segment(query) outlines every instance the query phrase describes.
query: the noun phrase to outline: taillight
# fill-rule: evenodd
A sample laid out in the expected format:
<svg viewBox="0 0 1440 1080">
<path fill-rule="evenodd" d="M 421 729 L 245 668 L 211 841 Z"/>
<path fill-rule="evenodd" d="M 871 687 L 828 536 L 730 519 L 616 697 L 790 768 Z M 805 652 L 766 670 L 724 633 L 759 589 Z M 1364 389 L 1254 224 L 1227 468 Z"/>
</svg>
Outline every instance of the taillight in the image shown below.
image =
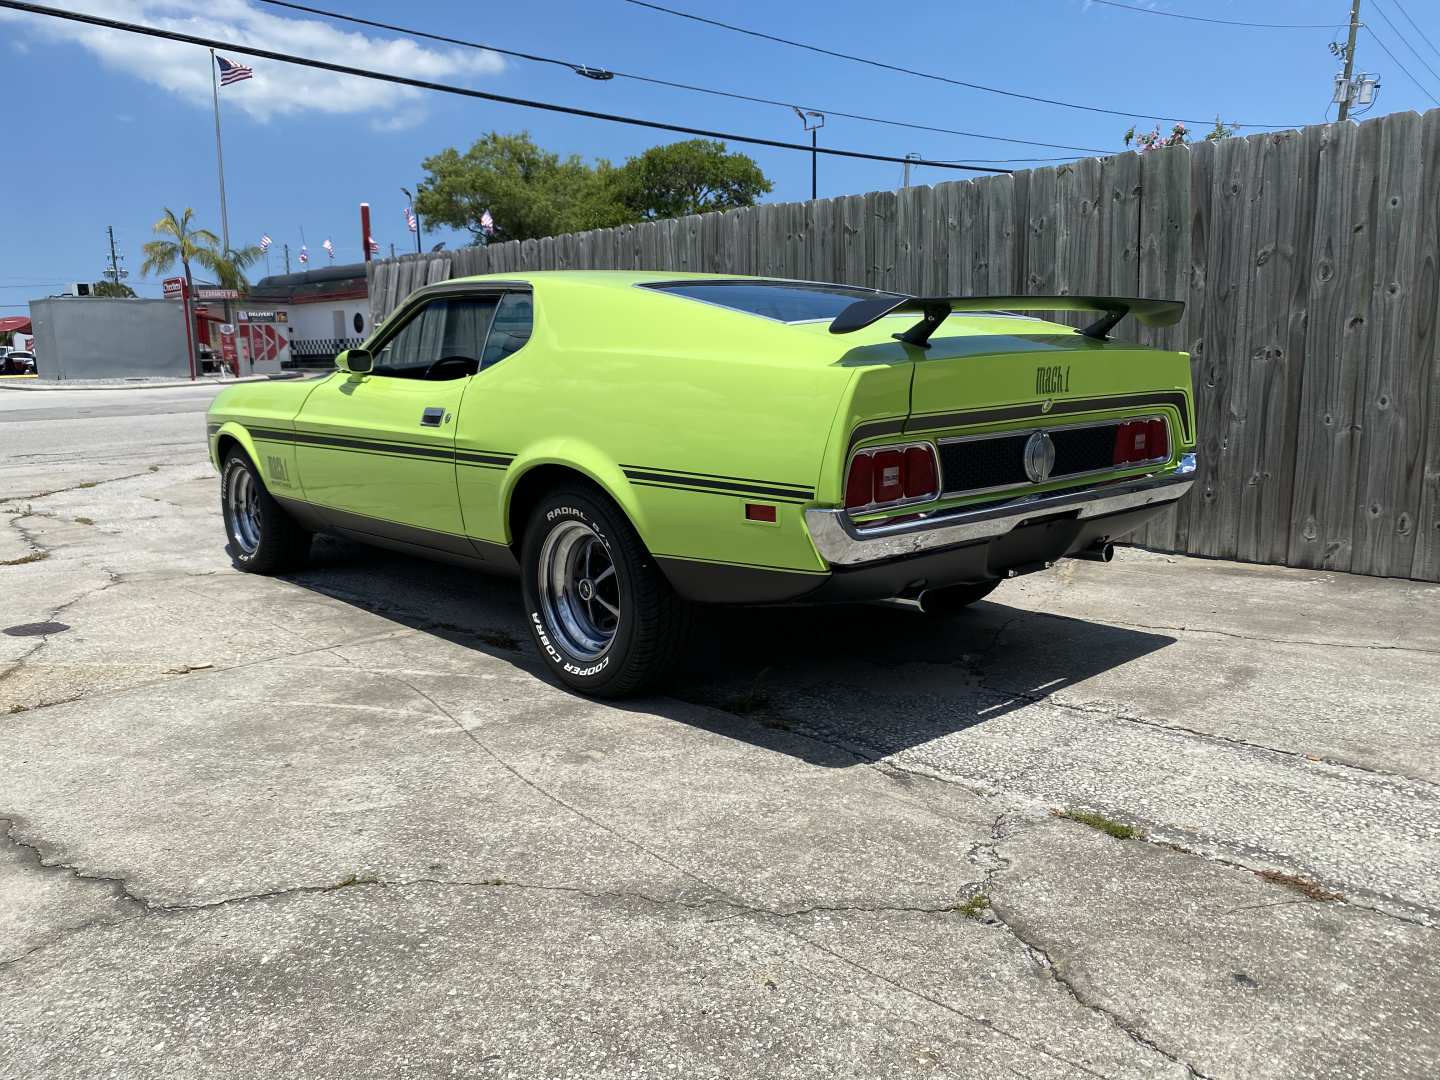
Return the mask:
<svg viewBox="0 0 1440 1080">
<path fill-rule="evenodd" d="M 1166 459 L 1169 455 L 1167 427 L 1163 419 L 1154 418 L 1145 420 L 1126 421 L 1116 427 L 1113 461 L 1116 466 Z"/>
<path fill-rule="evenodd" d="M 939 469 L 933 445 L 925 443 L 896 447 L 886 447 L 857 451 L 851 460 L 846 485 L 845 504 L 847 509 L 879 509 L 904 503 L 924 501 L 937 497 L 939 493 Z"/>
</svg>

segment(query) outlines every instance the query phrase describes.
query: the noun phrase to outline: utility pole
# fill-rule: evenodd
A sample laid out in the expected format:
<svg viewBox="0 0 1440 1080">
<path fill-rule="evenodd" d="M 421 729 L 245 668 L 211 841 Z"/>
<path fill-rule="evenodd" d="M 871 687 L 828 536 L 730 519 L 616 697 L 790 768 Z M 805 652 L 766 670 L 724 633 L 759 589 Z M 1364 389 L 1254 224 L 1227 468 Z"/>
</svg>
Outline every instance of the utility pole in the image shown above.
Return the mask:
<svg viewBox="0 0 1440 1080">
<path fill-rule="evenodd" d="M 826 117 L 823 113 L 811 110 L 803 110 L 795 106 L 791 106 L 802 121 L 803 129 L 811 134 L 812 150 L 812 200 L 817 198 L 818 160 L 818 129 L 824 126 Z"/>
<path fill-rule="evenodd" d="M 289 252 L 288 243 L 283 244 L 285 273 L 287 275 L 291 274 L 290 254 Z"/>
<path fill-rule="evenodd" d="M 903 166 L 903 187 L 908 189 L 911 185 L 911 161 L 921 159 L 921 154 L 914 152 L 910 152 L 905 155 L 905 162 Z"/>
<path fill-rule="evenodd" d="M 1338 120 L 1342 122 L 1347 119 L 1353 92 L 1351 82 L 1353 71 L 1357 36 L 1359 25 L 1360 0 L 1352 0 L 1348 37 L 1345 53 L 1345 62 L 1343 76 L 1343 97 L 1339 104 Z"/>
<path fill-rule="evenodd" d="M 119 266 L 120 257 L 117 252 L 113 230 L 113 226 L 107 226 L 107 233 L 109 248 L 109 268 L 104 275 L 113 283 L 118 286 L 123 277 L 128 277 L 128 271 L 121 270 Z"/>
</svg>

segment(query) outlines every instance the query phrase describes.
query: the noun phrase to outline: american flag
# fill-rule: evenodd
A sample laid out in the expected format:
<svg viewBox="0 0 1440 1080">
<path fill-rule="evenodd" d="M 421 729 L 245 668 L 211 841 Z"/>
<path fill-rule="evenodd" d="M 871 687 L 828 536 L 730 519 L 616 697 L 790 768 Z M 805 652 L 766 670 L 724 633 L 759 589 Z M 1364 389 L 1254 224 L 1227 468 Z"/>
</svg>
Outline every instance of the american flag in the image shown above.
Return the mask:
<svg viewBox="0 0 1440 1080">
<path fill-rule="evenodd" d="M 487 236 L 493 234 L 494 230 L 494 224 L 493 217 L 488 209 L 482 213 L 480 221 L 481 229 Z"/>
<path fill-rule="evenodd" d="M 298 254 L 298 260 L 301 264 L 305 264 L 309 262 L 308 249 L 303 243 Z"/>
<path fill-rule="evenodd" d="M 333 262 L 334 256 L 334 247 L 332 241 L 328 238 L 322 242 L 322 247 L 327 253 L 331 261 Z"/>
<path fill-rule="evenodd" d="M 259 244 L 261 252 L 266 252 L 273 242 L 271 237 L 267 234 L 262 234 Z"/>
<path fill-rule="evenodd" d="M 368 240 L 369 251 L 372 256 L 380 254 L 380 246 L 371 236 Z"/>
<path fill-rule="evenodd" d="M 411 207 L 407 206 L 404 211 L 406 221 L 409 231 L 413 232 L 417 232 L 417 221 Z"/>
<path fill-rule="evenodd" d="M 215 59 L 219 68 L 221 85 L 226 85 L 252 78 L 253 70 L 249 67 L 216 55 Z"/>
</svg>

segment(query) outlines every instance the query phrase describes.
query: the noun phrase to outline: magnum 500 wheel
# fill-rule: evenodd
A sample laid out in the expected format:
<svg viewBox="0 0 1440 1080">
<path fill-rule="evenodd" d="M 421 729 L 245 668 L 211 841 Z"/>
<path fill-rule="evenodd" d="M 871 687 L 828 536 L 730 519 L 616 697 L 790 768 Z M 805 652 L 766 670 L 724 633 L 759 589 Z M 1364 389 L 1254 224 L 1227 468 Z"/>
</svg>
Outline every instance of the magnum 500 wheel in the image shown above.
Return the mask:
<svg viewBox="0 0 1440 1080">
<path fill-rule="evenodd" d="M 522 586 L 530 631 L 543 658 L 561 681 L 580 692 L 601 697 L 618 697 L 635 692 L 664 676 L 682 651 L 689 628 L 689 605 L 676 596 L 626 518 L 604 496 L 579 488 L 566 488 L 545 495 L 532 512 L 522 542 Z"/>
<path fill-rule="evenodd" d="M 225 460 L 221 476 L 221 504 L 232 561 L 236 568 L 247 572 L 269 574 L 295 568 L 303 564 L 310 548 L 312 536 L 291 519 L 268 492 L 255 467 L 244 453 L 234 449 Z"/>
</svg>

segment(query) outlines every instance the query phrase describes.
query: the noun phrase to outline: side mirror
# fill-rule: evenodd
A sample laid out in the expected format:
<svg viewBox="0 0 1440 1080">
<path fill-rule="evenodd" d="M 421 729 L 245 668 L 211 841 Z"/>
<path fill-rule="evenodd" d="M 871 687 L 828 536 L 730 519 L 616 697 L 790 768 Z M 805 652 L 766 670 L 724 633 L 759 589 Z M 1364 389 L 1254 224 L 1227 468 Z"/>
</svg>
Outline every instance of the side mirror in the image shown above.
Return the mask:
<svg viewBox="0 0 1440 1080">
<path fill-rule="evenodd" d="M 340 352 L 336 357 L 335 363 L 339 370 L 355 374 L 369 373 L 373 367 L 373 355 L 370 351 L 360 348 L 354 348 Z"/>
</svg>

